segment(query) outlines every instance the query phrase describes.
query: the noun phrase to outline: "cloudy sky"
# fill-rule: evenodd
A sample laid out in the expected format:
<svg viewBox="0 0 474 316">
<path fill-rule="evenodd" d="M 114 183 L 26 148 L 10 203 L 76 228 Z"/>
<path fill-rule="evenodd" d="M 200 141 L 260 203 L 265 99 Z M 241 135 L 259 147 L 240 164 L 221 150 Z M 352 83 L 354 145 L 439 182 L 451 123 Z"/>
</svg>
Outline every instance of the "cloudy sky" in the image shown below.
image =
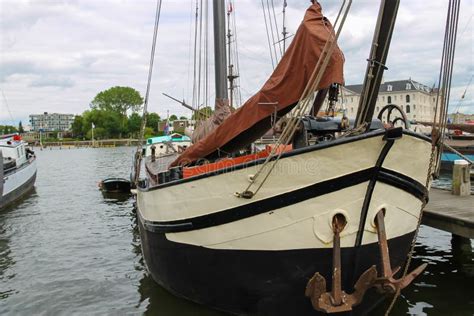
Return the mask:
<svg viewBox="0 0 474 316">
<path fill-rule="evenodd" d="M 113 86 L 130 86 L 145 94 L 156 2 L 151 0 L 0 0 L 0 124 L 22 121 L 26 122 L 30 113 L 59 112 L 80 114 L 89 107 L 91 101 L 97 93 Z M 438 75 L 448 0 L 402 0 L 399 11 L 384 80 L 412 79 L 430 86 L 434 84 Z M 194 4 L 196 0 L 163 0 L 150 102 L 150 109 L 165 117 L 167 112 L 190 116 L 189 111 L 162 96 L 163 92 L 191 102 L 192 96 L 192 54 L 191 45 Z M 258 90 L 272 70 L 260 0 L 234 0 L 240 61 L 241 96 L 245 99 Z M 362 83 L 379 4 L 377 0 L 360 0 L 354 2 L 339 42 L 346 58 L 345 69 L 346 84 Z M 473 0 L 462 0 L 454 72 L 451 108 L 460 107 L 460 111 L 474 113 L 474 82 L 469 88 L 464 101 L 458 102 L 474 72 L 473 61 Z M 295 32 L 309 3 L 305 0 L 287 0 L 287 26 L 290 33 Z M 325 14 L 331 21 L 335 18 L 339 1 L 320 0 Z M 277 19 L 281 20 L 282 0 L 274 0 Z M 212 95 L 213 83 L 210 87 Z"/>
</svg>

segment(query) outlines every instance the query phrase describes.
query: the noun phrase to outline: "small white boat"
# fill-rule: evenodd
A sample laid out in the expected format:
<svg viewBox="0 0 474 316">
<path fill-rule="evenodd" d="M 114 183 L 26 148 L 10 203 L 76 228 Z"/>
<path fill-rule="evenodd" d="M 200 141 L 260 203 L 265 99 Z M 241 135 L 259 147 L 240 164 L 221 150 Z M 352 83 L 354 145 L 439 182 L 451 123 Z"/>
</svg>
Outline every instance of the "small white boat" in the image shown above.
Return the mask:
<svg viewBox="0 0 474 316">
<path fill-rule="evenodd" d="M 159 157 L 164 155 L 176 153 L 181 153 L 188 148 L 191 144 L 191 138 L 187 136 L 178 133 L 174 133 L 170 135 L 168 135 L 148 138 L 144 147 L 144 157 L 148 157 L 152 155 L 152 149 L 155 153 L 155 157 Z"/>
<path fill-rule="evenodd" d="M 0 181 L 0 209 L 3 208 L 27 194 L 33 187 L 35 182 L 37 169 L 36 162 L 36 157 L 33 151 L 27 148 L 27 143 L 22 140 L 20 135 L 16 134 L 6 135 L 0 136 L 0 158 L 2 161 L 2 167 L 0 170 L 0 177 L 3 181 Z"/>
</svg>

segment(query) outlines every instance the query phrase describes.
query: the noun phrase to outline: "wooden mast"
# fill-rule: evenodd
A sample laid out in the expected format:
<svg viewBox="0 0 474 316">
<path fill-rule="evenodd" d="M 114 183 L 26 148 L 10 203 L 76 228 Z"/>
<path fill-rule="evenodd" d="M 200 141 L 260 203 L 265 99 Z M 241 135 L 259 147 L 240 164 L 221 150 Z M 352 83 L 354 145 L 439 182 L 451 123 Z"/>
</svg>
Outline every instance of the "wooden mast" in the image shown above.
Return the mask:
<svg viewBox="0 0 474 316">
<path fill-rule="evenodd" d="M 367 68 L 354 127 L 358 127 L 366 122 L 366 130 L 368 130 L 373 116 L 379 90 L 384 71 L 386 68 L 385 64 L 388 54 L 391 39 L 399 6 L 399 0 L 382 0 L 373 40 Z"/>
<path fill-rule="evenodd" d="M 216 100 L 228 100 L 227 77 L 226 43 L 225 10 L 225 0 L 213 0 L 214 45 L 215 73 L 215 92 Z"/>
</svg>

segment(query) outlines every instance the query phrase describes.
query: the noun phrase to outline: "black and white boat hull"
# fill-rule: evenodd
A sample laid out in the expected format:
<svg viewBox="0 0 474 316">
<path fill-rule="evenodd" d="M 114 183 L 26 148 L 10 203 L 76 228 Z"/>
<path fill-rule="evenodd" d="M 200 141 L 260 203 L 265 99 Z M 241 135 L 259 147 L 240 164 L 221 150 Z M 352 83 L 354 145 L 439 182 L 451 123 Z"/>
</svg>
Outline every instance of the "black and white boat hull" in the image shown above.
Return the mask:
<svg viewBox="0 0 474 316">
<path fill-rule="evenodd" d="M 231 171 L 221 171 L 145 189 L 139 188 L 137 198 L 139 225 L 145 261 L 154 279 L 170 291 L 193 301 L 236 314 L 315 314 L 310 301 L 304 294 L 307 281 L 317 272 L 331 281 L 333 236 L 331 223 L 334 214 L 343 214 L 348 223 L 341 234 L 343 289 L 350 293 L 355 282 L 363 272 L 371 266 L 380 264 L 378 240 L 374 219 L 379 210 L 386 209 L 385 222 L 392 266 L 400 265 L 405 261 L 418 220 L 422 203 L 428 189 L 424 186 L 432 147 L 429 139 L 406 131 L 400 139 L 387 141 L 385 132 L 381 130 L 350 138 L 344 138 L 328 143 L 308 147 L 284 154 L 265 184 L 254 198 L 248 199 L 237 198 L 234 194 L 247 187 L 249 179 L 258 169 L 260 162 L 237 166 Z"/>
</svg>

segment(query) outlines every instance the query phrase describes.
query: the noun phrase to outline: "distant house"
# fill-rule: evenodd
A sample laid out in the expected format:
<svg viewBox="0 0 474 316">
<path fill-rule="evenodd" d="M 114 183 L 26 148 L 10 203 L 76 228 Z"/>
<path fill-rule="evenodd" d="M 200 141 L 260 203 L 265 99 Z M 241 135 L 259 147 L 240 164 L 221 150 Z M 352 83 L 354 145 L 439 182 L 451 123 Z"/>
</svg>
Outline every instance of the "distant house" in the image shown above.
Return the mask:
<svg viewBox="0 0 474 316">
<path fill-rule="evenodd" d="M 190 120 L 176 120 L 172 121 L 169 121 L 169 132 L 175 132 L 183 134 L 184 133 L 184 129 L 190 125 L 191 124 Z M 167 121 L 165 120 L 159 122 L 158 129 L 160 132 L 164 132 Z"/>
<path fill-rule="evenodd" d="M 45 132 L 56 131 L 70 131 L 75 115 L 73 114 L 51 113 L 45 112 L 42 114 L 32 114 L 29 116 L 30 118 L 31 131 L 37 132 L 41 130 L 41 131 Z"/>
<path fill-rule="evenodd" d="M 401 107 L 410 121 L 432 121 L 434 116 L 437 90 L 415 81 L 411 79 L 406 80 L 400 80 L 383 82 L 380 86 L 374 113 L 375 118 L 384 106 L 391 104 L 395 104 Z M 357 84 L 355 85 L 348 85 L 343 87 L 343 92 L 338 101 L 337 107 L 340 108 L 343 101 L 348 118 L 355 118 L 357 113 L 363 85 Z M 382 117 L 383 121 L 387 118 Z"/>
</svg>

